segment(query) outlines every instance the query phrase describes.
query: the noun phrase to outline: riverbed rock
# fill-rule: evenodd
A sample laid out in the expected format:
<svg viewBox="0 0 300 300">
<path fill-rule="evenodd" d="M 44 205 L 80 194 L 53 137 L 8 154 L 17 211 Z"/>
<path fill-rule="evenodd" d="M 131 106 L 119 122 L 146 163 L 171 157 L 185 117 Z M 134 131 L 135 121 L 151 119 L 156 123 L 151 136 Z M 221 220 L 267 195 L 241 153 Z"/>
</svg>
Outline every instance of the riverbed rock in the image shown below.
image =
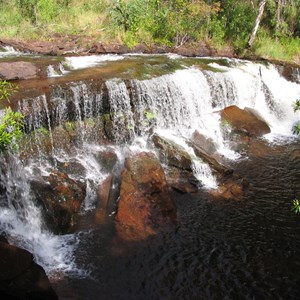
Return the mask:
<svg viewBox="0 0 300 300">
<path fill-rule="evenodd" d="M 213 154 L 217 151 L 217 147 L 212 138 L 209 138 L 204 135 L 198 131 L 196 130 L 195 130 L 192 136 L 191 140 L 194 145 L 195 145 L 199 148 L 205 151 L 208 155 L 212 155 Z"/>
<path fill-rule="evenodd" d="M 258 137 L 268 133 L 270 133 L 270 128 L 267 123 L 263 121 L 261 117 L 259 117 L 259 113 L 253 109 L 241 109 L 234 105 L 222 109 L 221 113 L 221 117 L 222 121 L 228 122 L 232 128 L 234 132 L 240 134 L 245 135 L 251 137 Z"/>
<path fill-rule="evenodd" d="M 99 222 L 103 222 L 106 216 L 107 216 L 107 212 L 109 207 L 110 195 L 111 190 L 113 181 L 113 175 L 109 174 L 104 180 L 100 182 L 96 193 L 97 197 L 96 204 L 96 220 Z"/>
<path fill-rule="evenodd" d="M 176 221 L 176 208 L 171 196 L 164 172 L 159 162 L 153 153 L 144 152 L 133 153 L 126 158 L 124 169 L 121 175 L 121 185 L 117 216 L 115 220 L 117 232 L 120 237 L 125 240 L 140 240 L 156 234 L 161 231 L 172 228 Z"/>
<path fill-rule="evenodd" d="M 171 166 L 177 167 L 177 168 L 185 170 L 192 171 L 192 159 L 190 155 L 183 147 L 168 139 L 157 134 L 154 134 L 151 139 L 155 146 L 159 151 L 159 155 L 161 160 Z"/>
<path fill-rule="evenodd" d="M 85 198 L 86 192 L 86 188 L 84 183 L 80 181 L 76 181 L 72 179 L 65 173 L 54 170 L 49 176 L 45 176 L 43 180 L 35 180 L 31 181 L 32 190 L 35 194 L 38 201 L 44 209 L 43 211 L 49 228 L 58 233 L 65 233 L 70 232 L 72 228 L 76 223 L 79 217 L 79 213 L 81 205 Z"/>
<path fill-rule="evenodd" d="M 211 154 L 209 154 L 205 151 L 203 147 L 201 147 L 193 142 L 194 141 L 188 141 L 188 144 L 193 148 L 195 155 L 205 162 L 206 164 L 207 162 L 215 174 L 216 175 L 220 176 L 229 175 L 233 173 L 233 170 L 222 162 L 219 156 Z"/>
<path fill-rule="evenodd" d="M 200 181 L 193 175 L 193 173 L 188 171 L 179 169 L 174 167 L 168 167 L 165 171 L 167 183 L 175 190 L 180 192 L 181 193 L 194 193 L 198 191 L 201 186 L 202 186 Z"/>
<path fill-rule="evenodd" d="M 31 62 L 19 61 L 15 62 L 0 62 L 0 79 L 11 81 L 9 80 L 17 80 L 30 79 L 35 78 L 39 76 L 39 70 L 35 64 Z"/>
<path fill-rule="evenodd" d="M 222 179 L 217 188 L 215 189 L 210 190 L 210 194 L 215 198 L 219 199 L 220 198 L 228 200 L 232 200 L 239 201 L 242 199 L 246 192 L 249 185 L 249 182 L 245 179 L 235 174 L 232 176 L 226 177 L 226 176 Z"/>
<path fill-rule="evenodd" d="M 118 157 L 114 149 L 109 147 L 104 148 L 106 149 L 102 149 L 93 154 L 96 160 L 104 171 L 108 173 L 114 172 L 113 171 L 118 161 Z"/>
<path fill-rule="evenodd" d="M 25 250 L 8 244 L 9 243 L 0 240 L 0 295 L 1 299 L 44 299 L 46 300 L 59 299 L 52 288 L 43 268 L 34 262 L 32 254 Z"/>
</svg>

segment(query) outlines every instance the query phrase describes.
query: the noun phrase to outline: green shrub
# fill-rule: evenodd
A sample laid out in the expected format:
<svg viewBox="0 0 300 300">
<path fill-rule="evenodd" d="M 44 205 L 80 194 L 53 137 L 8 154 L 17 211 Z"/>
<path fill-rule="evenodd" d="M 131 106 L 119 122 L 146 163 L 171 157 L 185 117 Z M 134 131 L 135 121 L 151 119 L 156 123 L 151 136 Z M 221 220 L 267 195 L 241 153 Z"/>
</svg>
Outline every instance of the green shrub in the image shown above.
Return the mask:
<svg viewBox="0 0 300 300">
<path fill-rule="evenodd" d="M 292 210 L 296 213 L 300 213 L 300 201 L 298 199 L 294 199 L 293 202 Z"/>
<path fill-rule="evenodd" d="M 21 137 L 23 133 L 22 131 L 24 124 L 23 120 L 24 116 L 21 113 L 12 111 L 10 107 L 5 109 L 5 112 L 0 120 L 0 151 L 6 150 L 10 147 L 15 147 L 17 144 L 17 142 Z M 16 91 L 16 87 L 12 84 L 5 81 L 0 81 L 0 100 L 9 100 L 10 95 L 15 91 Z"/>
</svg>

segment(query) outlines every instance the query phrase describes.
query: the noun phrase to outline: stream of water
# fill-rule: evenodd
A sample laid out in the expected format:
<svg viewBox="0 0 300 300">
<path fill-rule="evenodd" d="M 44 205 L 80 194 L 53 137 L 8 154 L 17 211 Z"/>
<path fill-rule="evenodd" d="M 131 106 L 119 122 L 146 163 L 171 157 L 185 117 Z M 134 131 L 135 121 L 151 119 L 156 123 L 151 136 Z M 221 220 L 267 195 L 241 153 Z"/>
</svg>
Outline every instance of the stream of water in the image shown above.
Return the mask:
<svg viewBox="0 0 300 300">
<path fill-rule="evenodd" d="M 30 112 L 26 119 L 28 132 L 46 130 L 50 150 L 45 153 L 43 135 L 36 135 L 30 147 L 35 150 L 34 154 L 21 162 L 17 156 L 2 155 L 1 162 L 0 231 L 8 236 L 9 241 L 31 251 L 35 256 L 36 261 L 44 267 L 60 299 L 300 299 L 299 216 L 291 211 L 291 200 L 300 195 L 300 178 L 299 139 L 292 135 L 291 128 L 300 116 L 293 111 L 293 102 L 300 97 L 300 84 L 285 80 L 274 65 L 227 59 L 187 59 L 175 56 L 109 56 L 69 57 L 57 68 L 50 66 L 48 72 L 51 82 L 51 90 L 38 96 L 19 98 L 18 107 L 21 112 Z M 186 143 L 195 130 L 212 139 L 219 153 L 230 160 L 236 171 L 250 182 L 249 191 L 241 202 L 214 201 L 208 190 L 218 185 L 208 165 L 195 159 L 193 173 L 204 185 L 196 194 L 172 193 L 177 205 L 180 226 L 173 231 L 135 243 L 122 243 L 115 238 L 114 210 L 104 223 L 97 224 L 93 221 L 97 186 L 106 179 L 109 173 L 104 165 L 95 158 L 98 152 L 108 149 L 116 154 L 118 163 L 114 172 L 119 172 L 127 151 L 150 151 L 147 139 L 154 132 L 180 145 L 194 158 L 194 152 Z M 73 234 L 55 236 L 45 225 L 39 208 L 35 206 L 29 178 L 47 175 L 61 164 L 70 164 L 75 162 L 85 171 L 69 173 L 70 178 L 86 183 L 86 196 L 81 209 L 82 218 Z M 244 157 L 232 150 L 223 134 L 218 111 L 230 105 L 255 108 L 271 127 L 271 133 L 263 137 L 266 143 L 272 145 L 270 152 L 262 156 Z M 63 126 L 76 132 L 76 145 L 70 150 L 68 143 L 57 140 L 57 130 Z M 97 137 L 108 113 L 112 120 L 110 132 L 115 143 L 107 145 Z M 76 75 L 93 74 L 92 80 L 73 80 Z M 13 55 L 13 49 L 7 49 L 5 57 Z M 112 70 L 110 76 L 101 74 L 108 69 Z"/>
</svg>

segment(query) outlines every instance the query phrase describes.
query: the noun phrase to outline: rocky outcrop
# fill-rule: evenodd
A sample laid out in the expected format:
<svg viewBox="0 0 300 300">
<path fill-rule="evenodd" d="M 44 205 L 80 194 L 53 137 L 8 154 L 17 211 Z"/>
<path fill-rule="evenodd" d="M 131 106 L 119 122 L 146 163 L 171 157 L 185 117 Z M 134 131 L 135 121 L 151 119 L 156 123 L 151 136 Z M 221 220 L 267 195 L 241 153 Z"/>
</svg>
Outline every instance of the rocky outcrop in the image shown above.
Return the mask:
<svg viewBox="0 0 300 300">
<path fill-rule="evenodd" d="M 151 139 L 159 154 L 160 160 L 167 165 L 165 172 L 167 181 L 170 186 L 177 191 L 184 193 L 192 193 L 197 191 L 201 185 L 201 184 L 196 178 L 193 174 L 192 167 L 193 163 L 192 158 L 188 152 L 181 146 L 170 140 L 155 133 L 151 138 Z"/>
<path fill-rule="evenodd" d="M 116 44 L 106 44 L 101 42 L 95 41 L 92 37 L 83 35 L 66 35 L 55 33 L 50 41 L 40 41 L 36 40 L 30 41 L 21 41 L 10 39 L 0 39 L 0 45 L 9 45 L 23 52 L 28 52 L 46 55 L 55 55 L 59 56 L 64 55 L 72 55 L 76 54 L 80 55 L 89 54 L 104 54 L 111 53 L 115 54 L 134 53 L 150 53 L 154 54 L 161 53 L 168 53 L 173 52 L 182 55 L 191 57 L 216 56 L 222 56 L 233 57 L 235 54 L 233 48 L 229 47 L 223 47 L 220 51 L 203 42 L 196 44 L 186 44 L 173 48 L 165 46 L 157 45 L 152 44 L 152 45 L 139 44 L 132 48 L 131 49 L 124 45 L 115 43 Z"/>
<path fill-rule="evenodd" d="M 202 185 L 201 184 L 198 179 L 194 176 L 192 172 L 184 170 L 181 170 L 177 168 L 173 167 L 168 167 L 166 171 L 165 169 L 166 174 L 166 178 L 167 182 L 171 188 L 172 187 L 175 190 L 181 193 L 193 193 L 197 192 Z"/>
<path fill-rule="evenodd" d="M 163 169 L 154 154 L 145 152 L 135 153 L 126 158 L 124 169 L 121 175 L 121 185 L 117 216 L 115 220 L 118 234 L 122 239 L 129 240 L 140 240 L 156 234 L 161 231 L 171 228 L 176 222 L 176 208 L 172 200 Z"/>
<path fill-rule="evenodd" d="M 183 147 L 168 139 L 163 137 L 156 134 L 154 134 L 151 139 L 155 146 L 159 151 L 159 155 L 161 160 L 167 163 L 168 165 L 184 170 L 192 171 L 192 160 L 190 155 Z"/>
<path fill-rule="evenodd" d="M 62 233 L 70 232 L 72 228 L 77 222 L 79 215 L 78 215 L 81 205 L 85 198 L 86 192 L 84 183 L 72 179 L 65 173 L 54 171 L 48 176 L 44 177 L 44 180 L 34 180 L 31 182 L 32 190 L 35 194 L 37 201 L 44 208 L 43 212 L 47 221 L 47 225 L 55 232 Z"/>
<path fill-rule="evenodd" d="M 253 109 L 241 109 L 234 105 L 225 108 L 221 112 L 221 117 L 223 122 L 227 122 L 232 128 L 233 132 L 238 134 L 245 135 L 251 137 L 258 137 L 268 133 L 270 133 L 270 129 L 267 123 L 263 121 L 261 117 L 259 117 L 259 113 Z"/>
<path fill-rule="evenodd" d="M 30 79 L 35 78 L 39 76 L 39 70 L 35 64 L 31 62 L 19 61 L 15 62 L 0 62 L 0 79 L 7 80 L 17 80 Z"/>
<path fill-rule="evenodd" d="M 34 262 L 32 254 L 25 250 L 8 244 L 8 243 L 2 240 L 0 243 L 0 295 L 1 299 L 21 299 L 36 300 L 38 299 L 53 300 L 58 298 L 52 288 L 43 268 Z"/>
</svg>

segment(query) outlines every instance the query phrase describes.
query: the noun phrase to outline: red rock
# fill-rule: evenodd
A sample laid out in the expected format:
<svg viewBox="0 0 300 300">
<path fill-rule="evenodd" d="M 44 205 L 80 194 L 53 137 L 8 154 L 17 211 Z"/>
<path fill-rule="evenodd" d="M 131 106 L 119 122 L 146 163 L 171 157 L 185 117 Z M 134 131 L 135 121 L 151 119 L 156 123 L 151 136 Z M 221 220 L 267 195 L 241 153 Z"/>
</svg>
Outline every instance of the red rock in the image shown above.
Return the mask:
<svg viewBox="0 0 300 300">
<path fill-rule="evenodd" d="M 125 168 L 122 173 L 121 178 L 121 185 L 120 196 L 117 215 L 115 220 L 118 234 L 122 239 L 129 240 L 139 240 L 144 239 L 161 231 L 172 227 L 176 222 L 176 208 L 171 198 L 169 187 L 167 183 L 163 169 L 154 154 L 146 152 L 142 152 L 126 158 L 125 164 Z"/>
<path fill-rule="evenodd" d="M 66 174 L 55 170 L 48 176 L 44 178 L 45 181 L 38 181 L 36 180 L 31 182 L 32 189 L 38 201 L 44 209 L 43 211 L 49 227 L 56 232 L 63 233 L 70 232 L 72 228 L 77 222 L 81 205 L 85 198 L 86 192 L 85 186 L 82 182 L 73 180 Z"/>
<path fill-rule="evenodd" d="M 253 109 L 250 111 L 244 110 L 234 105 L 227 107 L 221 111 L 221 118 L 229 123 L 233 128 L 236 132 L 244 134 L 251 136 L 258 137 L 268 133 L 270 133 L 270 129 L 268 125 L 262 119 L 257 116 L 259 112 L 255 113 Z"/>
<path fill-rule="evenodd" d="M 43 268 L 36 264 L 33 260 L 32 254 L 25 250 L 9 244 L 5 242 L 0 242 L 0 299 L 46 299 L 51 300 L 58 299 L 52 288 Z"/>
</svg>

